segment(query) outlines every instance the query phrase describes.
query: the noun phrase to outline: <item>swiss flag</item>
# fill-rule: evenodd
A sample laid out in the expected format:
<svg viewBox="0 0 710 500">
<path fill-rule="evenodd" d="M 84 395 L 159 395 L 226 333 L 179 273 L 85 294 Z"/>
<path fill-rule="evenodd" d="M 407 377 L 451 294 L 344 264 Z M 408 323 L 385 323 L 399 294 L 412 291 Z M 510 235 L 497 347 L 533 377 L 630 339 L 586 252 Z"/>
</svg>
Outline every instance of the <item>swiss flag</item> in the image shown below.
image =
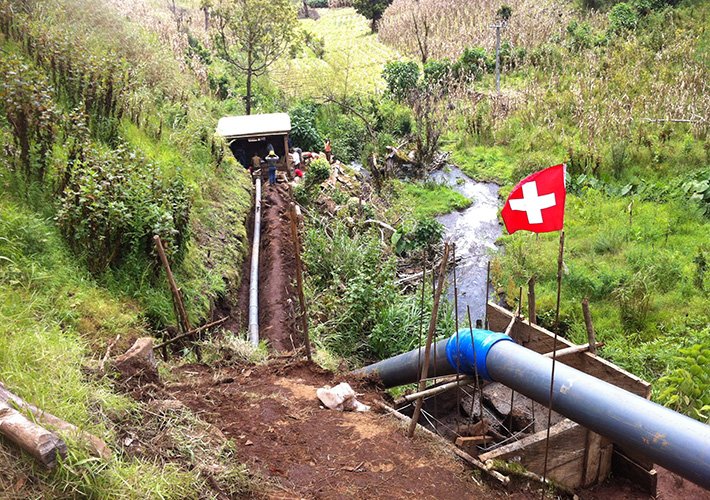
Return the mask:
<svg viewBox="0 0 710 500">
<path fill-rule="evenodd" d="M 535 173 L 527 177 L 517 184 L 510 194 L 501 213 L 507 230 L 511 234 L 519 230 L 528 230 L 532 232 L 541 233 L 559 230 L 563 229 L 566 192 L 565 185 L 565 164 L 560 164 Z"/>
</svg>

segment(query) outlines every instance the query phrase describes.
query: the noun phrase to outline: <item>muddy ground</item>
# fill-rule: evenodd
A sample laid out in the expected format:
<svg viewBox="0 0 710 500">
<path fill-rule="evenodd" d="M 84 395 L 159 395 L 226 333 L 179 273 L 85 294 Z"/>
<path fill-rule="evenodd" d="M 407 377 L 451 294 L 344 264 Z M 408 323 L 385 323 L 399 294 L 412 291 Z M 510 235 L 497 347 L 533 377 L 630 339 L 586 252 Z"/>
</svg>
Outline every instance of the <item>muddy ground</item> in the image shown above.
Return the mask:
<svg viewBox="0 0 710 500">
<path fill-rule="evenodd" d="M 177 399 L 236 444 L 236 458 L 261 478 L 262 490 L 251 498 L 286 499 L 422 499 L 457 500 L 461 498 L 531 500 L 540 498 L 540 489 L 528 480 L 517 479 L 506 489 L 457 458 L 447 445 L 419 431 L 413 439 L 407 438 L 404 424 L 382 410 L 380 404 L 386 400 L 383 391 L 371 382 L 346 374 L 327 371 L 302 358 L 303 340 L 296 326 L 298 308 L 295 290 L 295 263 L 290 228 L 288 191 L 284 185 L 264 188 L 262 239 L 260 267 L 260 334 L 274 350 L 273 360 L 261 365 L 225 360 L 212 365 L 188 364 L 175 369 L 173 375 L 176 382 L 163 386 L 159 397 Z M 366 413 L 337 412 L 324 408 L 317 398 L 315 390 L 326 385 L 332 386 L 347 380 L 358 393 L 358 399 L 372 408 Z M 659 470 L 659 500 L 710 500 L 710 493 L 667 471 Z M 593 500 L 646 500 L 650 498 L 629 483 L 612 478 L 603 484 L 578 493 L 579 498 Z M 230 329 L 244 332 L 246 328 L 249 288 L 249 262 L 247 258 L 239 303 L 231 312 Z"/>
</svg>

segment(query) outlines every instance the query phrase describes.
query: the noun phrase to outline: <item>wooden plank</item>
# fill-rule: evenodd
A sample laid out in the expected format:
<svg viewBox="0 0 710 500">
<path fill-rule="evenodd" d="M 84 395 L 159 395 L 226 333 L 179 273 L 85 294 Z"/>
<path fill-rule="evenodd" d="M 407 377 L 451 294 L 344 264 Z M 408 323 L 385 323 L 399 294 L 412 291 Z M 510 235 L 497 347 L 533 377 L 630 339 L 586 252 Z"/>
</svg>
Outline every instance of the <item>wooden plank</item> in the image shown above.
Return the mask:
<svg viewBox="0 0 710 500">
<path fill-rule="evenodd" d="M 587 429 L 586 438 L 586 443 L 584 457 L 584 464 L 582 481 L 582 485 L 586 487 L 595 484 L 599 478 L 601 455 L 602 436 Z"/>
<path fill-rule="evenodd" d="M 570 420 L 566 419 L 550 428 L 550 452 L 548 458 L 548 471 L 578 458 L 583 459 L 586 429 Z M 482 461 L 493 459 L 507 460 L 517 458 L 524 467 L 538 474 L 542 474 L 544 467 L 544 452 L 546 444 L 546 432 L 543 431 L 483 454 L 479 457 Z M 579 474 L 581 480 L 581 468 L 582 462 L 580 462 Z"/>
<path fill-rule="evenodd" d="M 492 436 L 484 436 L 462 437 L 456 438 L 456 445 L 458 446 L 474 444 L 475 445 L 483 445 L 492 442 Z"/>
<path fill-rule="evenodd" d="M 612 456 L 612 469 L 614 474 L 628 479 L 644 491 L 655 498 L 657 491 L 657 474 L 655 470 L 648 470 L 641 466 L 618 450 L 614 449 Z"/>
</svg>

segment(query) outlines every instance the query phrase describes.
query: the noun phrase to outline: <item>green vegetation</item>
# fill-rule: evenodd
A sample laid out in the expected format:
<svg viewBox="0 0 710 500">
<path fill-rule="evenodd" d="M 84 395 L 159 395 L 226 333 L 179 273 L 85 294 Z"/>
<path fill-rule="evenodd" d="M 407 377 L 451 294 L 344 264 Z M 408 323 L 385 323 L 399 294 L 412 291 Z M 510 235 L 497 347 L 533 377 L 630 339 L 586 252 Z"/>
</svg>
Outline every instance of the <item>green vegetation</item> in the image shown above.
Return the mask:
<svg viewBox="0 0 710 500">
<path fill-rule="evenodd" d="M 330 137 L 336 159 L 368 165 L 377 182 L 361 184 L 347 168 L 348 186 L 320 187 L 332 170 L 326 161 L 314 161 L 296 194 L 307 208 L 304 248 L 310 316 L 319 358 L 336 367 L 334 353 L 356 364 L 389 356 L 417 346 L 431 307 L 431 296 L 399 276 L 436 260 L 444 229 L 431 217 L 471 204 L 451 189 L 422 180 L 442 145 L 451 146 L 453 161 L 473 178 L 503 183 L 502 195 L 529 173 L 566 160 L 569 174 L 561 333 L 579 344 L 586 340 L 579 301 L 588 296 L 604 356 L 654 383 L 654 399 L 706 422 L 709 417 L 710 316 L 707 312 L 710 249 L 709 30 L 710 8 L 704 2 L 579 0 L 579 13 L 557 1 L 516 0 L 505 10 L 499 2 L 397 1 L 383 13 L 377 38 L 354 8 L 319 10 L 320 18 L 303 20 L 297 31 L 289 5 L 268 18 L 284 24 L 247 42 L 226 38 L 247 33 L 207 1 L 189 1 L 173 11 L 162 6 L 133 12 L 131 3 L 69 0 L 46 2 L 0 0 L 0 365 L 0 381 L 26 399 L 100 436 L 117 452 L 110 462 L 95 460 L 78 446 L 55 472 L 38 471 L 23 454 L 0 454 L 0 467 L 13 485 L 25 477 L 39 477 L 28 495 L 61 498 L 197 498 L 203 494 L 202 464 L 217 464 L 224 469 L 220 481 L 231 495 L 250 494 L 262 482 L 234 460 L 230 443 L 210 447 L 193 436 L 205 424 L 186 410 L 145 417 L 143 405 L 118 393 L 113 378 L 99 375 L 95 367 L 110 340 L 156 334 L 175 321 L 171 298 L 151 242 L 155 234 L 163 240 L 194 324 L 207 317 L 216 300 L 233 301 L 247 249 L 245 222 L 251 201 L 251 180 L 213 131 L 218 117 L 251 112 L 290 111 L 295 145 L 317 152 Z M 538 321 L 549 328 L 554 324 L 557 235 L 516 234 L 501 237 L 505 249 L 492 262 L 498 296 L 507 300 L 534 274 L 538 283 Z M 164 458 L 123 452 L 122 438 L 139 427 L 153 437 L 169 427 L 171 445 Z M 203 344 L 205 360 L 215 361 L 225 352 L 257 362 L 265 351 L 247 350 L 237 334 Z M 493 92 L 493 38 L 489 22 L 507 17 L 501 48 L 502 93 Z M 453 330 L 450 308 L 443 305 L 436 333 L 444 336 Z M 237 13 L 250 16 L 277 3 L 247 0 Z M 276 33 L 285 37 L 268 42 L 271 54 L 258 44 Z M 249 61 L 249 50 L 256 50 L 262 59 Z M 264 29 L 263 16 L 248 24 Z M 322 203 L 337 209 L 320 214 Z"/>
</svg>

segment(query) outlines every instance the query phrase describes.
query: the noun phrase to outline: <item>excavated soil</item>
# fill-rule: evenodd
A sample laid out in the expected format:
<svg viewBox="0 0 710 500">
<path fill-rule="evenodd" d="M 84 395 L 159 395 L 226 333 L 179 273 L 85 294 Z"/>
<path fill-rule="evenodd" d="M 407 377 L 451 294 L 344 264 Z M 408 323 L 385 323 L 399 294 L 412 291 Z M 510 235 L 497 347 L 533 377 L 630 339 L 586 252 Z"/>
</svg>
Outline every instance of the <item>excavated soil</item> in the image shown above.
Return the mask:
<svg viewBox="0 0 710 500">
<path fill-rule="evenodd" d="M 412 439 L 406 438 L 406 430 L 398 420 L 378 409 L 380 391 L 370 383 L 348 376 L 337 376 L 308 361 L 285 357 L 257 366 L 247 364 L 215 369 L 205 365 L 187 364 L 175 371 L 187 382 L 165 387 L 172 398 L 178 399 L 237 443 L 236 459 L 247 464 L 269 480 L 270 486 L 265 498 L 296 499 L 421 499 L 460 500 L 463 494 L 470 498 L 527 500 L 540 497 L 524 485 L 520 491 L 511 492 L 499 491 L 479 479 L 440 442 L 421 434 Z M 315 391 L 325 385 L 335 385 L 345 379 L 358 393 L 358 400 L 373 407 L 366 413 L 338 412 L 322 407 Z"/>
</svg>

